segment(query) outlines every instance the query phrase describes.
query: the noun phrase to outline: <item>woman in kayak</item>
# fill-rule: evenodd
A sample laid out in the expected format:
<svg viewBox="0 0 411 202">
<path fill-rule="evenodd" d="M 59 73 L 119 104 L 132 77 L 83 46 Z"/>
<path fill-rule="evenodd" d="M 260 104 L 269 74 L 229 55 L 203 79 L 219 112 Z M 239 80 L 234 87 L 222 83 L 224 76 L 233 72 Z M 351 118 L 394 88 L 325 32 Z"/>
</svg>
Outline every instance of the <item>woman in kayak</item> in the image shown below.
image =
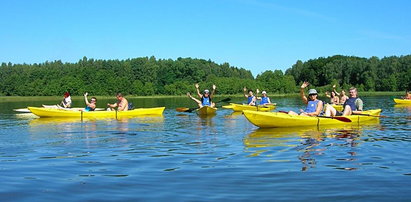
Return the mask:
<svg viewBox="0 0 411 202">
<path fill-rule="evenodd" d="M 210 95 L 210 91 L 207 89 L 202 92 L 204 93 L 200 93 L 199 86 L 198 82 L 197 84 L 196 82 L 195 86 L 197 93 L 197 94 L 200 98 L 200 100 L 197 99 L 192 96 L 191 95 L 188 91 L 187 94 L 188 97 L 196 102 L 200 108 L 204 106 L 216 107 L 214 102 L 212 102 L 213 95 L 215 94 L 216 85 L 213 84 L 212 87 L 213 90 Z"/>
<path fill-rule="evenodd" d="M 304 91 L 304 90 L 309 84 L 308 82 L 304 82 L 301 86 L 300 90 L 300 94 L 301 98 L 306 105 L 307 103 L 307 106 L 305 110 L 300 109 L 301 113 L 300 114 L 298 114 L 302 116 L 319 116 L 323 108 L 323 103 L 321 100 L 317 99 L 318 95 L 317 91 L 314 89 L 310 89 L 308 92 L 308 98 L 305 96 Z M 299 115 L 295 112 L 289 111 L 288 114 L 293 115 Z"/>
<path fill-rule="evenodd" d="M 71 104 L 72 102 L 71 97 L 69 92 L 65 92 L 64 95 L 64 97 L 62 101 L 61 102 L 61 106 L 65 108 L 71 108 Z"/>
<path fill-rule="evenodd" d="M 87 91 L 84 95 L 84 97 L 86 105 L 85 109 L 82 111 L 95 111 L 96 107 L 96 103 L 97 99 L 94 97 L 91 98 L 90 102 L 89 102 L 87 97 L 88 95 Z"/>
<path fill-rule="evenodd" d="M 333 104 L 340 104 L 339 98 L 336 93 L 335 91 L 331 91 L 331 95 L 327 90 L 326 95 L 329 99 L 330 97 L 330 103 Z"/>
<path fill-rule="evenodd" d="M 253 95 L 253 91 L 251 89 L 247 91 L 249 92 L 247 93 L 246 94 L 247 90 L 247 89 L 245 86 L 243 89 L 244 93 L 244 95 L 247 99 L 247 104 L 253 106 L 257 105 L 256 104 L 256 102 L 257 98 Z"/>
<path fill-rule="evenodd" d="M 350 99 L 349 98 L 346 94 L 345 90 L 341 90 L 341 93 L 339 94 L 337 93 L 338 96 L 340 96 L 340 104 L 344 104 L 346 100 Z"/>
</svg>

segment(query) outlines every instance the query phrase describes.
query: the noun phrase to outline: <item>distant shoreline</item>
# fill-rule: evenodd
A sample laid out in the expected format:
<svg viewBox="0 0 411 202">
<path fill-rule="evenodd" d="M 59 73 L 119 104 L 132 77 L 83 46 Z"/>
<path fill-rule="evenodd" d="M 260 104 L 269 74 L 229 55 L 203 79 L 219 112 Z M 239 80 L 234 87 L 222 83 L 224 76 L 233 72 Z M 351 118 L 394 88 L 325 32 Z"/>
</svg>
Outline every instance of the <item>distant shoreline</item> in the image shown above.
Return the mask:
<svg viewBox="0 0 411 202">
<path fill-rule="evenodd" d="M 10 100 L 14 100 L 18 99 L 23 100 L 33 100 L 31 99 L 40 100 L 60 99 L 63 97 L 61 96 L 0 96 L 0 100 L 5 101 Z M 387 91 L 377 92 L 363 92 L 359 91 L 359 96 L 403 96 L 404 92 L 403 91 L 391 92 Z M 138 99 L 143 98 L 149 98 L 153 99 L 162 98 L 177 98 L 186 97 L 186 95 L 163 95 L 143 96 L 129 95 L 125 95 L 126 98 Z M 288 97 L 299 96 L 299 93 L 274 94 L 268 94 L 269 97 Z M 218 95 L 218 94 L 214 96 L 217 97 L 230 97 L 239 98 L 244 96 L 241 94 L 228 94 Z M 91 96 L 97 97 L 101 99 L 113 99 L 115 98 L 114 94 L 113 96 L 109 96 L 105 95 L 104 96 L 94 95 L 90 95 L 87 97 L 93 97 Z M 81 96 L 72 96 L 72 99 L 82 99 L 85 97 Z M 320 93 L 320 97 L 325 97 L 325 93 Z"/>
</svg>

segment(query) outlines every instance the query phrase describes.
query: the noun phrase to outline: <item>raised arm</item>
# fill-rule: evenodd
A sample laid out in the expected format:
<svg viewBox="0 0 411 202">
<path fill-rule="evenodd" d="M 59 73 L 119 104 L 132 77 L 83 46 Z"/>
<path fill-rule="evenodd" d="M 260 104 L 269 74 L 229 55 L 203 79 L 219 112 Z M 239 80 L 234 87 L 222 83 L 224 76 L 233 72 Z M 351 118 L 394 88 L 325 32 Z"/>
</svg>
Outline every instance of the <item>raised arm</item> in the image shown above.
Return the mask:
<svg viewBox="0 0 411 202">
<path fill-rule="evenodd" d="M 333 92 L 338 96 L 340 96 L 340 92 L 339 94 L 336 90 L 336 85 L 334 83 L 333 88 Z"/>
<path fill-rule="evenodd" d="M 199 84 L 197 83 L 196 82 L 195 86 L 197 93 L 197 94 L 201 99 L 202 95 L 200 92 L 199 88 Z"/>
<path fill-rule="evenodd" d="M 308 100 L 306 96 L 305 97 L 305 92 L 304 92 L 306 87 L 310 84 L 309 83 L 305 81 L 301 86 L 300 90 L 300 94 L 301 98 L 306 105 L 308 102 Z"/>
<path fill-rule="evenodd" d="M 259 89 L 256 89 L 256 96 L 255 94 L 256 100 L 260 100 L 261 98 L 262 97 L 258 97 L 259 91 L 260 93 Z"/>
<path fill-rule="evenodd" d="M 86 106 L 90 106 L 88 105 L 90 104 L 87 97 L 88 95 L 87 91 L 84 95 L 84 99 L 85 99 Z"/>
<path fill-rule="evenodd" d="M 212 86 L 212 91 L 210 95 L 210 98 L 213 98 L 214 94 L 215 94 L 216 86 L 214 83 Z"/>
<path fill-rule="evenodd" d="M 247 89 L 245 86 L 243 89 L 244 95 L 247 99 L 248 98 Z"/>
</svg>

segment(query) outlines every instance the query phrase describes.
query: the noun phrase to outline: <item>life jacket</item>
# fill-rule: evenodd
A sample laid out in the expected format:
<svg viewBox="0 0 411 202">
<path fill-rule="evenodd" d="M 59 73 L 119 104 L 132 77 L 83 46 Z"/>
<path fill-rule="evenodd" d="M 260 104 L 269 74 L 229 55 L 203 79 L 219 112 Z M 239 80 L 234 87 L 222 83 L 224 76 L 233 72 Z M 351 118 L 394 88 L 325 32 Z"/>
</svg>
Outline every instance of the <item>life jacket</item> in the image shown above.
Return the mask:
<svg viewBox="0 0 411 202">
<path fill-rule="evenodd" d="M 270 102 L 268 102 L 268 97 L 261 97 L 261 100 L 260 105 L 262 105 Z"/>
<path fill-rule="evenodd" d="M 250 104 L 253 100 L 254 96 L 248 96 L 248 103 L 246 104 Z"/>
<path fill-rule="evenodd" d="M 317 106 L 320 101 L 322 102 L 323 101 L 316 99 L 318 100 L 312 101 L 308 101 L 308 103 L 306 109 L 303 111 L 309 113 L 316 112 Z"/>
<path fill-rule="evenodd" d="M 344 109 L 346 105 L 350 106 L 352 111 L 357 111 L 357 107 L 355 103 L 357 102 L 355 101 L 359 98 L 357 97 L 355 98 L 350 98 L 346 100 L 343 106 L 343 110 Z"/>
<path fill-rule="evenodd" d="M 72 101 L 70 96 L 69 96 L 63 99 L 64 106 L 65 105 L 67 105 L 68 108 L 72 107 L 71 106 Z"/>
<path fill-rule="evenodd" d="M 210 97 L 206 97 L 202 96 L 201 101 L 202 105 L 205 106 L 210 106 L 211 104 L 211 98 Z"/>
<path fill-rule="evenodd" d="M 96 110 L 88 106 L 86 106 L 84 111 L 93 111 Z"/>
</svg>

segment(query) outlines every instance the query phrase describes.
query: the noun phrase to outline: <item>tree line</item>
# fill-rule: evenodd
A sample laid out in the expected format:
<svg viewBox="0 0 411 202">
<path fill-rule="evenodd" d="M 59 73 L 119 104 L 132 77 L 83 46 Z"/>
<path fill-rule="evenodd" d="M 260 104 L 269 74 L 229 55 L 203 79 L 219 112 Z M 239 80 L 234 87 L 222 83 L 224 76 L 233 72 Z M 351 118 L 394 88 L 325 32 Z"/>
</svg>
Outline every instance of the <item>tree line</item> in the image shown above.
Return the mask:
<svg viewBox="0 0 411 202">
<path fill-rule="evenodd" d="M 304 62 L 298 61 L 284 73 L 280 70 L 268 70 L 254 77 L 250 71 L 245 69 L 231 66 L 227 63 L 218 64 L 210 60 L 188 58 L 166 59 L 157 59 L 153 57 L 144 57 L 122 60 L 97 60 L 84 57 L 76 63 L 65 63 L 58 61 L 30 64 L 22 64 L 2 63 L 0 67 L 0 95 L 11 96 L 40 96 L 61 95 L 68 90 L 73 95 L 82 95 L 85 91 L 92 95 L 113 95 L 118 92 L 128 95 L 182 95 L 188 92 L 195 92 L 194 83 L 199 83 L 201 89 L 210 88 L 212 84 L 217 84 L 217 94 L 238 94 L 242 92 L 244 86 L 253 90 L 257 88 L 267 91 L 271 94 L 278 93 L 291 93 L 298 92 L 299 86 L 303 81 L 308 81 L 315 87 L 322 89 L 329 89 L 333 83 L 342 88 L 348 89 L 352 85 L 363 91 L 394 91 L 410 89 L 411 81 L 411 55 L 398 57 L 394 56 L 380 59 L 376 57 L 366 58 L 336 55 L 331 57 L 314 59 Z"/>
<path fill-rule="evenodd" d="M 322 57 L 304 62 L 298 61 L 289 69 L 287 69 L 285 74 L 293 76 L 298 83 L 305 81 L 308 81 L 315 86 L 323 87 L 329 90 L 334 83 L 344 89 L 354 86 L 361 91 L 402 91 L 407 89 L 411 89 L 411 55 L 396 57 L 398 56 L 385 57 L 381 59 L 376 57 L 366 58 L 336 55 L 335 56 L 324 58 Z"/>
</svg>

